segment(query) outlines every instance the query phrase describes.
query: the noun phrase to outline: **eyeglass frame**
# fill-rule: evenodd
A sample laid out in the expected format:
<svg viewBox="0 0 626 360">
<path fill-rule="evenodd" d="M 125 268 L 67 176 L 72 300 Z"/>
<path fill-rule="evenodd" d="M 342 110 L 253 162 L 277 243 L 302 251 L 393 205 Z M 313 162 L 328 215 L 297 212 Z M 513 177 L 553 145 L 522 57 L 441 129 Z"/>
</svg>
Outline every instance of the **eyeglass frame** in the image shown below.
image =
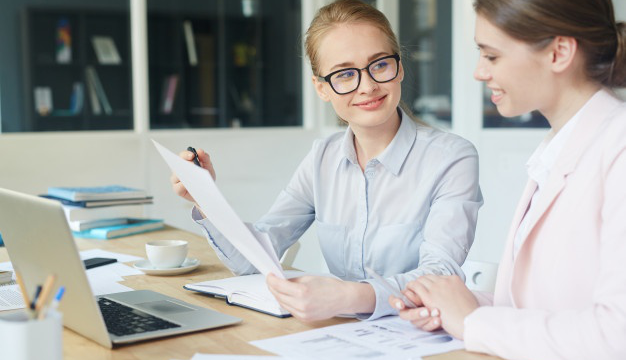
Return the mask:
<svg viewBox="0 0 626 360">
<path fill-rule="evenodd" d="M 397 78 L 399 72 L 401 59 L 399 53 L 395 53 L 392 55 L 390 55 L 379 58 L 372 61 L 364 68 L 345 68 L 334 71 L 329 74 L 325 76 L 317 76 L 318 80 L 328 83 L 334 92 L 339 95 L 343 95 L 348 94 L 355 91 L 359 88 L 362 77 L 362 71 L 366 70 L 371 79 L 377 83 L 386 83 L 392 81 Z M 396 60 L 397 64 L 396 73 L 391 79 L 384 81 L 379 81 L 375 79 L 369 71 L 369 67 L 375 63 L 388 58 L 392 58 Z M 356 87 L 352 90 L 347 92 L 341 93 L 336 90 L 330 81 L 332 76 L 340 72 L 346 71 L 349 70 L 355 70 L 358 74 L 358 81 Z"/>
</svg>

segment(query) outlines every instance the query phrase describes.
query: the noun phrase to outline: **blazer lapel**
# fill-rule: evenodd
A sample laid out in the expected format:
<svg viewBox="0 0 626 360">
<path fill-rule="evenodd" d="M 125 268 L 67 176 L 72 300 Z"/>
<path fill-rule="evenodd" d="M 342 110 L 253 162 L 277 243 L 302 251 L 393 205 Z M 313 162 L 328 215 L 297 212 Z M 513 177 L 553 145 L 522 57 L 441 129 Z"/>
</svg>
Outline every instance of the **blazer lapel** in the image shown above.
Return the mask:
<svg viewBox="0 0 626 360">
<path fill-rule="evenodd" d="M 526 184 L 524 191 L 515 211 L 513 219 L 507 236 L 507 240 L 501 261 L 499 266 L 494 293 L 494 304 L 497 305 L 513 304 L 512 292 L 510 287 L 512 283 L 511 281 L 513 262 L 513 249 L 514 239 L 522 219 L 528 208 L 531 199 L 537 188 L 537 183 L 530 178 Z"/>
<path fill-rule="evenodd" d="M 547 213 L 550 207 L 561 192 L 565 186 L 567 176 L 574 171 L 580 159 L 596 137 L 598 132 L 604 127 L 611 113 L 622 103 L 605 90 L 601 90 L 594 95 L 581 110 L 579 122 L 559 155 L 554 168 L 551 172 L 545 187 L 541 192 L 530 218 L 527 236 L 523 241 L 513 265 L 513 273 L 519 276 L 512 276 L 511 287 L 513 304 L 519 304 L 521 294 L 513 290 L 521 287 L 525 277 L 525 271 L 516 271 L 517 268 L 524 268 L 529 266 L 530 259 L 527 250 L 530 245 L 536 238 L 533 234 L 534 229 L 538 223 Z M 515 224 L 519 225 L 520 221 L 516 220 Z"/>
<path fill-rule="evenodd" d="M 579 114 L 580 118 L 579 122 L 561 151 L 547 181 L 545 189 L 542 189 L 531 218 L 529 220 L 529 225 L 527 234 L 530 235 L 540 219 L 544 216 L 551 205 L 561 192 L 565 185 L 565 178 L 572 172 L 587 149 L 592 143 L 600 129 L 602 129 L 608 117 L 621 103 L 604 90 L 601 90 L 592 97 L 583 108 Z"/>
</svg>

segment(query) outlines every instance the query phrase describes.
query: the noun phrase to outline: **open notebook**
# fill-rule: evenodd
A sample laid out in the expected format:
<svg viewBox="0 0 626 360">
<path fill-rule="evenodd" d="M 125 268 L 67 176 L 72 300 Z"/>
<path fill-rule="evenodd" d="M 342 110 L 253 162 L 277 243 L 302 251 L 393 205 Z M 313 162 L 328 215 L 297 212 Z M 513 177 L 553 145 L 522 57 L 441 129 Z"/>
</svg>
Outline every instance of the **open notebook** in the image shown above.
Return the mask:
<svg viewBox="0 0 626 360">
<path fill-rule="evenodd" d="M 282 308 L 280 306 L 266 286 L 265 276 L 262 274 L 253 274 L 251 275 L 237 276 L 228 278 L 184 285 L 185 289 L 224 298 L 228 304 L 235 305 L 254 310 L 271 315 L 279 317 L 286 317 L 290 316 L 289 312 Z M 306 273 L 300 271 L 290 270 L 285 272 L 286 278 L 291 278 L 305 275 Z"/>
</svg>

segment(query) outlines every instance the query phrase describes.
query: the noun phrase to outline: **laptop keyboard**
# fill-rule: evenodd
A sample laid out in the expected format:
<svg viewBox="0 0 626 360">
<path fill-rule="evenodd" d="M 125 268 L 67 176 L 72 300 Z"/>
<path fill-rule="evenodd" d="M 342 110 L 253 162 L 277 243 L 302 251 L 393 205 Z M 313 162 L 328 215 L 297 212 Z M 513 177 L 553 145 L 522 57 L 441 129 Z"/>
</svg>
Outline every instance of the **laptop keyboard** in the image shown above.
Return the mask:
<svg viewBox="0 0 626 360">
<path fill-rule="evenodd" d="M 152 331 L 181 327 L 175 324 L 113 301 L 105 298 L 99 298 L 98 303 L 104 319 L 108 332 L 117 336 L 132 335 Z"/>
</svg>

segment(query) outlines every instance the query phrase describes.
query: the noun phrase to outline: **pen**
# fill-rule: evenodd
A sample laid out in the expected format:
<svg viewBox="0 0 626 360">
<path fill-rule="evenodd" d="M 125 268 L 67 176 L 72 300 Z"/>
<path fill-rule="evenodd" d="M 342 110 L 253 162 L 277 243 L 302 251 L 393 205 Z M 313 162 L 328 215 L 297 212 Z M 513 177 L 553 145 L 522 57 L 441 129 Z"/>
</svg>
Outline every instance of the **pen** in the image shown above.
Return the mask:
<svg viewBox="0 0 626 360">
<path fill-rule="evenodd" d="M 406 306 L 410 308 L 415 308 L 417 307 L 414 303 L 398 290 L 392 286 L 389 282 L 375 272 L 370 267 L 365 267 L 366 272 L 375 280 L 386 289 L 392 293 L 396 297 L 402 299 Z"/>
<path fill-rule="evenodd" d="M 41 293 L 42 287 L 41 285 L 37 285 L 35 293 L 32 301 L 30 304 L 30 308 L 31 310 L 35 310 L 36 304 L 39 297 Z"/>
<path fill-rule="evenodd" d="M 35 310 L 38 315 L 43 308 L 43 307 L 48 301 L 50 295 L 51 295 L 56 277 L 54 274 L 49 274 L 44 284 L 41 294 L 37 300 Z"/>
<path fill-rule="evenodd" d="M 195 165 L 200 166 L 201 166 L 200 162 L 199 161 L 198 155 L 194 147 L 189 146 L 187 149 L 189 151 L 193 152 L 194 156 L 194 157 L 193 161 Z"/>
<path fill-rule="evenodd" d="M 50 310 L 55 310 L 57 309 L 62 298 L 64 294 L 65 288 L 64 286 L 61 286 L 57 292 L 57 293 L 49 306 L 46 307 L 45 313 L 40 313 L 39 315 L 39 319 L 41 319 L 45 318 L 46 313 Z"/>
</svg>

